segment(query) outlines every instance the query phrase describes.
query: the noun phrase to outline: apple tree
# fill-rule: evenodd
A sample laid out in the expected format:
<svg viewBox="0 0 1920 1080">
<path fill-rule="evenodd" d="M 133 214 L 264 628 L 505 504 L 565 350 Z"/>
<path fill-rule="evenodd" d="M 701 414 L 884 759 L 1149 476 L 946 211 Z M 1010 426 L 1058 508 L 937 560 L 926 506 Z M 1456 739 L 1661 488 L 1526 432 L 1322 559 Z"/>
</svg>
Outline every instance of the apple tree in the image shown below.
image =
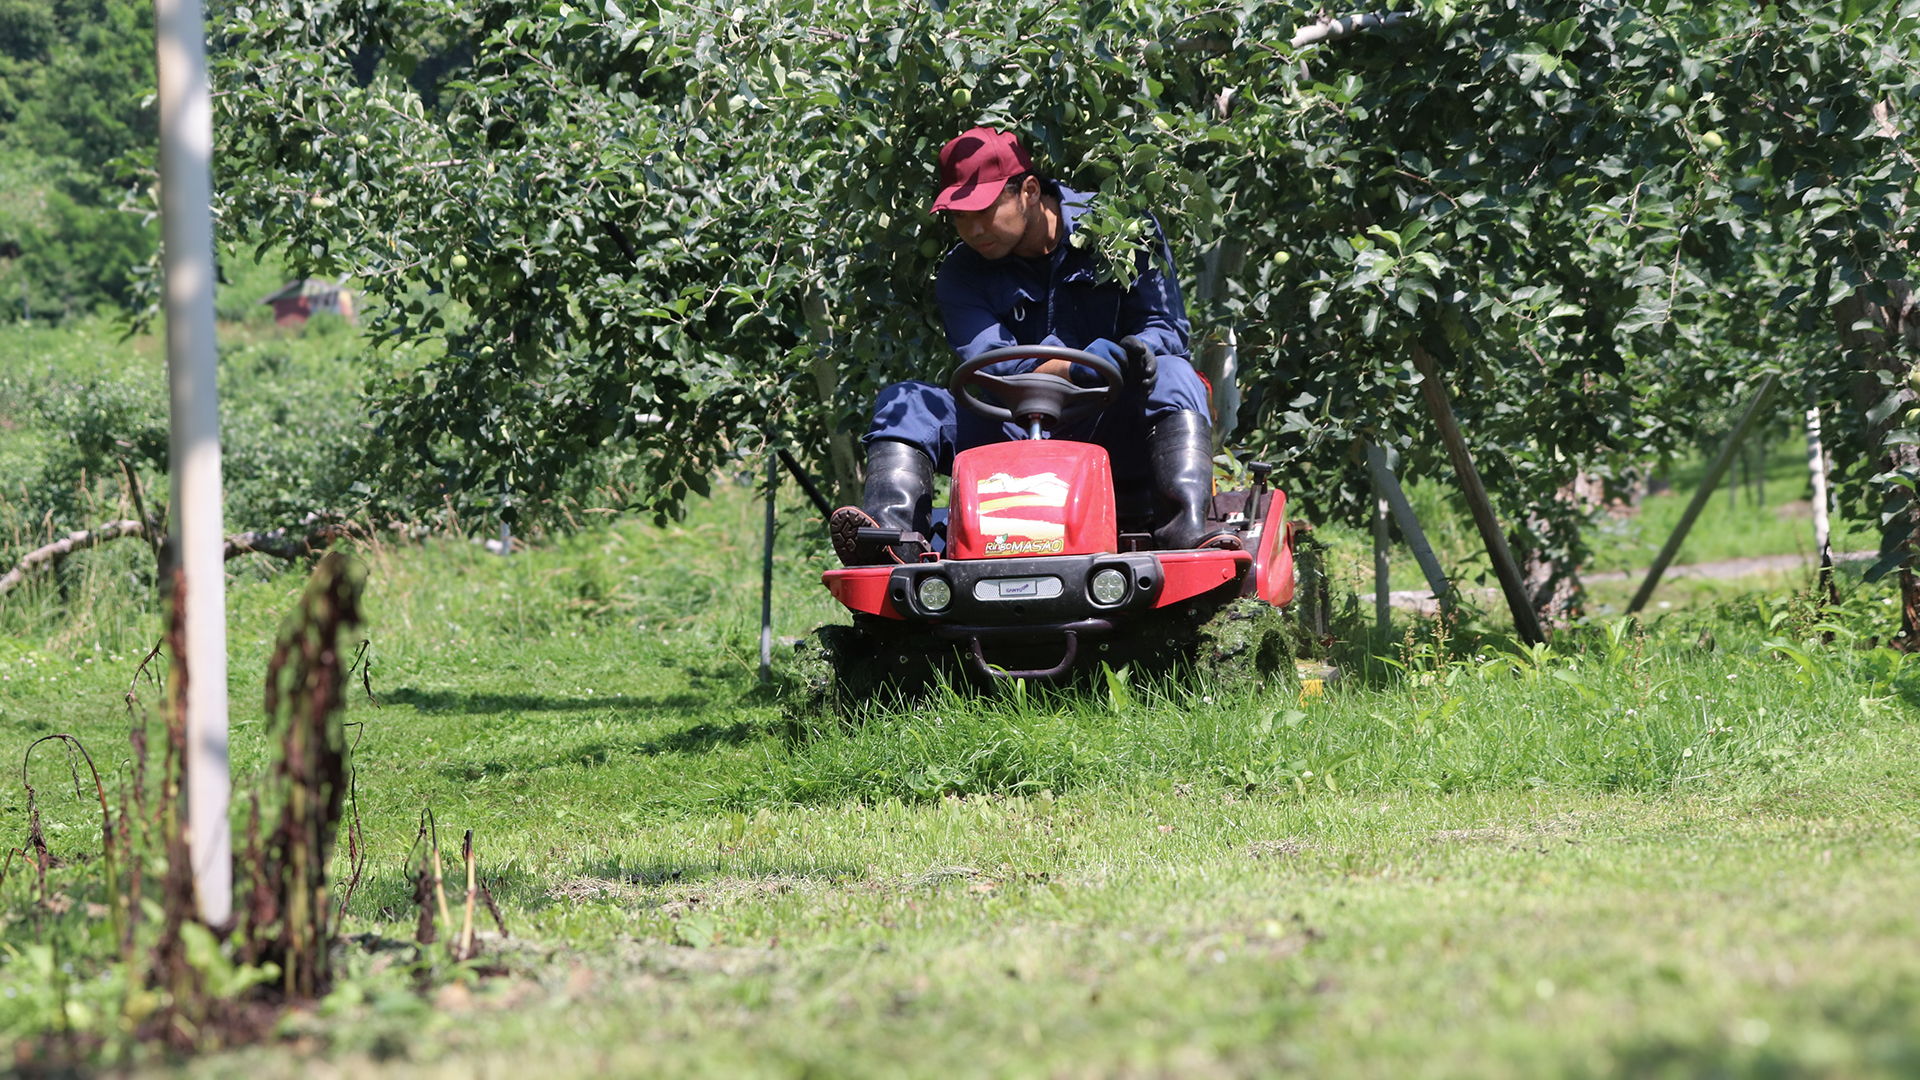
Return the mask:
<svg viewBox="0 0 1920 1080">
<path fill-rule="evenodd" d="M 398 505 L 536 506 L 588 483 L 624 482 L 632 505 L 668 515 L 732 453 L 793 441 L 851 487 L 853 443 L 879 386 L 950 369 L 930 284 L 953 233 L 926 212 L 944 139 L 977 122 L 1019 129 L 1045 171 L 1098 197 L 1087 234 L 1124 276 L 1150 209 L 1170 234 L 1202 340 L 1238 343 L 1243 449 L 1276 460 L 1312 515 L 1358 517 L 1368 494 L 1358 439 L 1397 445 L 1412 475 L 1445 475 L 1411 351 L 1435 356 L 1512 538 L 1537 568 L 1543 606 L 1576 596 L 1584 507 L 1567 495 L 1576 476 L 1622 477 L 1639 462 L 1692 448 L 1763 371 L 1789 367 L 1836 405 L 1829 429 L 1853 456 L 1852 498 L 1889 502 L 1889 567 L 1910 557 L 1905 382 L 1911 354 L 1904 254 L 1911 229 L 1916 5 L 1425 1 L 1391 24 L 1340 41 L 1316 37 L 1307 5 L 984 0 L 964 5 L 766 0 L 731 5 L 503 0 L 460 9 L 413 0 L 268 0 L 222 13 L 219 75 L 223 222 L 233 239 L 283 247 L 314 271 L 353 275 L 379 299 L 386 366 L 371 392 L 381 462 L 373 495 Z"/>
</svg>

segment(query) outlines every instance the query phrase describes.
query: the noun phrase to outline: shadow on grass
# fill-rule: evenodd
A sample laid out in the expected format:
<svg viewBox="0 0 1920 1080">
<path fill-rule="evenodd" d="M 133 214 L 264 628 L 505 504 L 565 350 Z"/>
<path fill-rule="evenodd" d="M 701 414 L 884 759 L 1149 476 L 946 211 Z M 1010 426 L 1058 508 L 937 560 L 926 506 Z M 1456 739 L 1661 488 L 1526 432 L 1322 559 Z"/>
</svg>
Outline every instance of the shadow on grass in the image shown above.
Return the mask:
<svg viewBox="0 0 1920 1080">
<path fill-rule="evenodd" d="M 767 862 L 749 855 L 722 859 L 657 859 L 631 864 L 600 860 L 553 880 L 537 880 L 522 874 L 495 886 L 495 896 L 520 911 L 535 912 L 563 903 L 598 902 L 653 909 L 671 903 L 710 903 L 740 896 L 786 892 L 802 881 L 833 885 L 863 878 L 864 870 L 853 863 L 800 861 Z M 689 896 L 687 886 L 698 890 Z"/>
<path fill-rule="evenodd" d="M 598 740 L 578 744 L 543 758 L 452 761 L 441 767 L 440 774 L 449 780 L 470 782 L 517 773 L 533 773 L 553 769 L 602 767 L 624 757 L 651 757 L 708 753 L 722 748 L 742 745 L 769 736 L 765 725 L 741 722 L 724 725 L 701 723 L 646 741 Z"/>
<path fill-rule="evenodd" d="M 708 711 L 717 705 L 717 695 L 683 693 L 652 697 L 598 696 L 579 698 L 529 694 L 499 693 L 466 693 L 455 691 L 426 691 L 401 687 L 384 695 L 388 703 L 410 706 L 422 712 L 485 715 L 522 712 L 552 712 L 605 711 L 668 713 L 687 715 Z"/>
<path fill-rule="evenodd" d="M 779 882 L 799 879 L 838 883 L 863 876 L 864 868 L 848 862 L 782 861 L 769 862 L 750 855 L 721 859 L 658 859 L 632 864 L 602 861 L 585 867 L 573 880 L 648 888 L 674 884 Z"/>
<path fill-rule="evenodd" d="M 407 872 L 392 869 L 370 870 L 353 897 L 349 915 L 358 920 L 376 919 L 389 924 L 412 924 L 417 918 L 419 910 L 414 906 L 412 881 Z M 479 864 L 480 881 L 503 908 L 508 933 L 514 932 L 513 920 L 514 906 L 525 908 L 524 898 L 544 893 L 542 881 L 509 861 L 505 868 L 497 868 L 484 859 Z M 464 909 L 465 888 L 458 862 L 458 837 L 443 829 L 442 843 L 452 840 L 455 855 L 445 869 L 449 875 L 444 884 L 450 908 L 457 920 Z M 483 929 L 495 928 L 494 919 L 482 905 L 476 912 L 476 923 Z M 368 934 L 363 946 L 374 952 L 389 946 L 378 935 Z M 341 927 L 343 933 L 352 934 L 357 926 L 350 925 Z"/>
<path fill-rule="evenodd" d="M 1904 977 L 1889 987 L 1866 986 L 1822 1000 L 1796 1002 L 1807 1007 L 1785 1010 L 1802 1018 L 1819 1017 L 1812 1030 L 1773 1032 L 1767 1022 L 1751 1019 L 1736 1022 L 1728 1032 L 1713 1033 L 1691 1040 L 1659 1036 L 1625 1041 L 1612 1047 L 1612 1068 L 1602 1075 L 1618 1077 L 1816 1078 L 1839 1075 L 1920 1076 L 1920 985 Z M 1573 1075 L 1593 1075 L 1589 1070 L 1575 1070 Z"/>
</svg>

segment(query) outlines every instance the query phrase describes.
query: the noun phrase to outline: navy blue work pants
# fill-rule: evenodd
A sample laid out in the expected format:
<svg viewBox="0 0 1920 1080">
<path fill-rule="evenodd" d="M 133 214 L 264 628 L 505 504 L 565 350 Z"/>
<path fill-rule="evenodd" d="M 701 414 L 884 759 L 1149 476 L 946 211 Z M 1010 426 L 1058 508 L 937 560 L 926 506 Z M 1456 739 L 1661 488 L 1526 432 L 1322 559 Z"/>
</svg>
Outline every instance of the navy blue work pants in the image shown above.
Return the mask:
<svg viewBox="0 0 1920 1080">
<path fill-rule="evenodd" d="M 1048 437 L 1095 443 L 1108 450 L 1117 486 L 1144 485 L 1150 481 L 1149 436 L 1155 424 L 1170 413 L 1183 410 L 1210 413 L 1206 386 L 1187 361 L 1178 357 L 1157 357 L 1157 377 L 1151 390 L 1143 392 L 1137 385 L 1128 386 L 1101 412 L 1058 426 Z M 892 384 L 880 392 L 866 442 L 889 438 L 915 446 L 931 457 L 940 473 L 950 473 L 954 459 L 961 451 L 990 443 L 1027 438 L 1024 425 L 989 420 L 959 406 L 947 388 L 920 380 Z"/>
</svg>

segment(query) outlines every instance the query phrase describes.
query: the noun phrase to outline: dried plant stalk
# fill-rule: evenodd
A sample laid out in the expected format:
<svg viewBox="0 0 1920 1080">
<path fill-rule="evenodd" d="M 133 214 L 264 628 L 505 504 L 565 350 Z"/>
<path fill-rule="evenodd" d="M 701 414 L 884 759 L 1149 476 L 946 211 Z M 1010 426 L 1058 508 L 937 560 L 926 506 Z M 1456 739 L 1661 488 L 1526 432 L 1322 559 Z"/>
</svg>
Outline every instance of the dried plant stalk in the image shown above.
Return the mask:
<svg viewBox="0 0 1920 1080">
<path fill-rule="evenodd" d="M 34 790 L 28 780 L 28 770 L 35 748 L 46 742 L 60 740 L 67 748 L 70 769 L 74 770 L 77 782 L 77 768 L 71 758 L 77 753 L 87 765 L 92 777 L 101 816 L 103 867 L 112 935 L 116 943 L 121 937 L 123 924 L 122 899 L 119 889 L 113 822 L 102 780 L 89 753 L 77 737 L 67 733 L 57 733 L 38 738 L 25 749 L 21 768 L 22 782 L 27 792 L 30 823 L 30 842 L 35 846 L 39 861 L 42 902 L 46 902 L 45 872 L 51 862 L 51 856 L 44 842 Z"/>
<path fill-rule="evenodd" d="M 467 883 L 462 930 L 459 938 L 456 959 L 463 961 L 473 956 L 474 921 L 476 896 L 475 865 L 475 853 L 472 829 L 465 831 L 463 846 L 463 858 L 465 865 Z"/>
<path fill-rule="evenodd" d="M 437 827 L 429 810 L 431 868 L 432 882 L 439 922 L 451 928 L 451 919 L 444 889 L 441 850 L 438 842 Z"/>
<path fill-rule="evenodd" d="M 279 746 L 267 785 L 269 797 L 279 802 L 279 818 L 264 844 L 261 875 L 249 928 L 257 956 L 280 966 L 287 996 L 308 999 L 324 995 L 331 986 L 330 947 L 333 936 L 328 874 L 349 785 L 348 748 L 341 716 L 345 667 L 339 648 L 343 629 L 361 624 L 359 605 L 365 574 L 360 566 L 339 553 L 330 553 L 317 564 L 297 609 L 284 621 L 268 667 L 265 702 L 270 734 Z"/>
<path fill-rule="evenodd" d="M 177 564 L 170 569 L 170 602 L 164 640 L 173 662 L 166 682 L 167 704 L 165 712 L 167 739 L 160 782 L 161 788 L 157 817 L 166 852 L 166 872 L 160 886 L 160 905 L 164 915 L 163 928 L 155 947 L 151 980 L 169 989 L 174 1004 L 156 1016 L 156 1022 L 170 1031 L 179 1020 L 190 1026 L 196 1021 L 185 1013 L 198 1013 L 200 978 L 187 960 L 181 926 L 198 918 L 189 848 L 182 820 L 182 785 L 186 746 L 186 697 L 189 681 L 185 636 L 185 609 L 189 601 L 184 574 Z M 180 1039 L 190 1047 L 192 1039 Z"/>
</svg>

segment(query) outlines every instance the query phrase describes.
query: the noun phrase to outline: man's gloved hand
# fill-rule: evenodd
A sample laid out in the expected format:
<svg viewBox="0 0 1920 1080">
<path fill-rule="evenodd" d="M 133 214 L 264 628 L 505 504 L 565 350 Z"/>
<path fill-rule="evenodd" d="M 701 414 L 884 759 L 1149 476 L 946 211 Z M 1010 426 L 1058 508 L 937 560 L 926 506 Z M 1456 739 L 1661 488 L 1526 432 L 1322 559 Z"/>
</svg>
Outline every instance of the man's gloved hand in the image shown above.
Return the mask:
<svg viewBox="0 0 1920 1080">
<path fill-rule="evenodd" d="M 1120 368 L 1124 375 L 1126 371 L 1126 352 L 1122 345 L 1109 339 L 1099 338 L 1088 343 L 1084 351 L 1108 360 Z M 1105 381 L 1096 371 L 1085 365 L 1073 365 L 1073 381 L 1082 386 L 1102 386 Z"/>
<path fill-rule="evenodd" d="M 1137 386 L 1149 392 L 1154 386 L 1157 376 L 1157 360 L 1151 348 L 1135 335 L 1127 335 L 1119 344 L 1125 356 L 1117 361 L 1129 386 Z"/>
</svg>

